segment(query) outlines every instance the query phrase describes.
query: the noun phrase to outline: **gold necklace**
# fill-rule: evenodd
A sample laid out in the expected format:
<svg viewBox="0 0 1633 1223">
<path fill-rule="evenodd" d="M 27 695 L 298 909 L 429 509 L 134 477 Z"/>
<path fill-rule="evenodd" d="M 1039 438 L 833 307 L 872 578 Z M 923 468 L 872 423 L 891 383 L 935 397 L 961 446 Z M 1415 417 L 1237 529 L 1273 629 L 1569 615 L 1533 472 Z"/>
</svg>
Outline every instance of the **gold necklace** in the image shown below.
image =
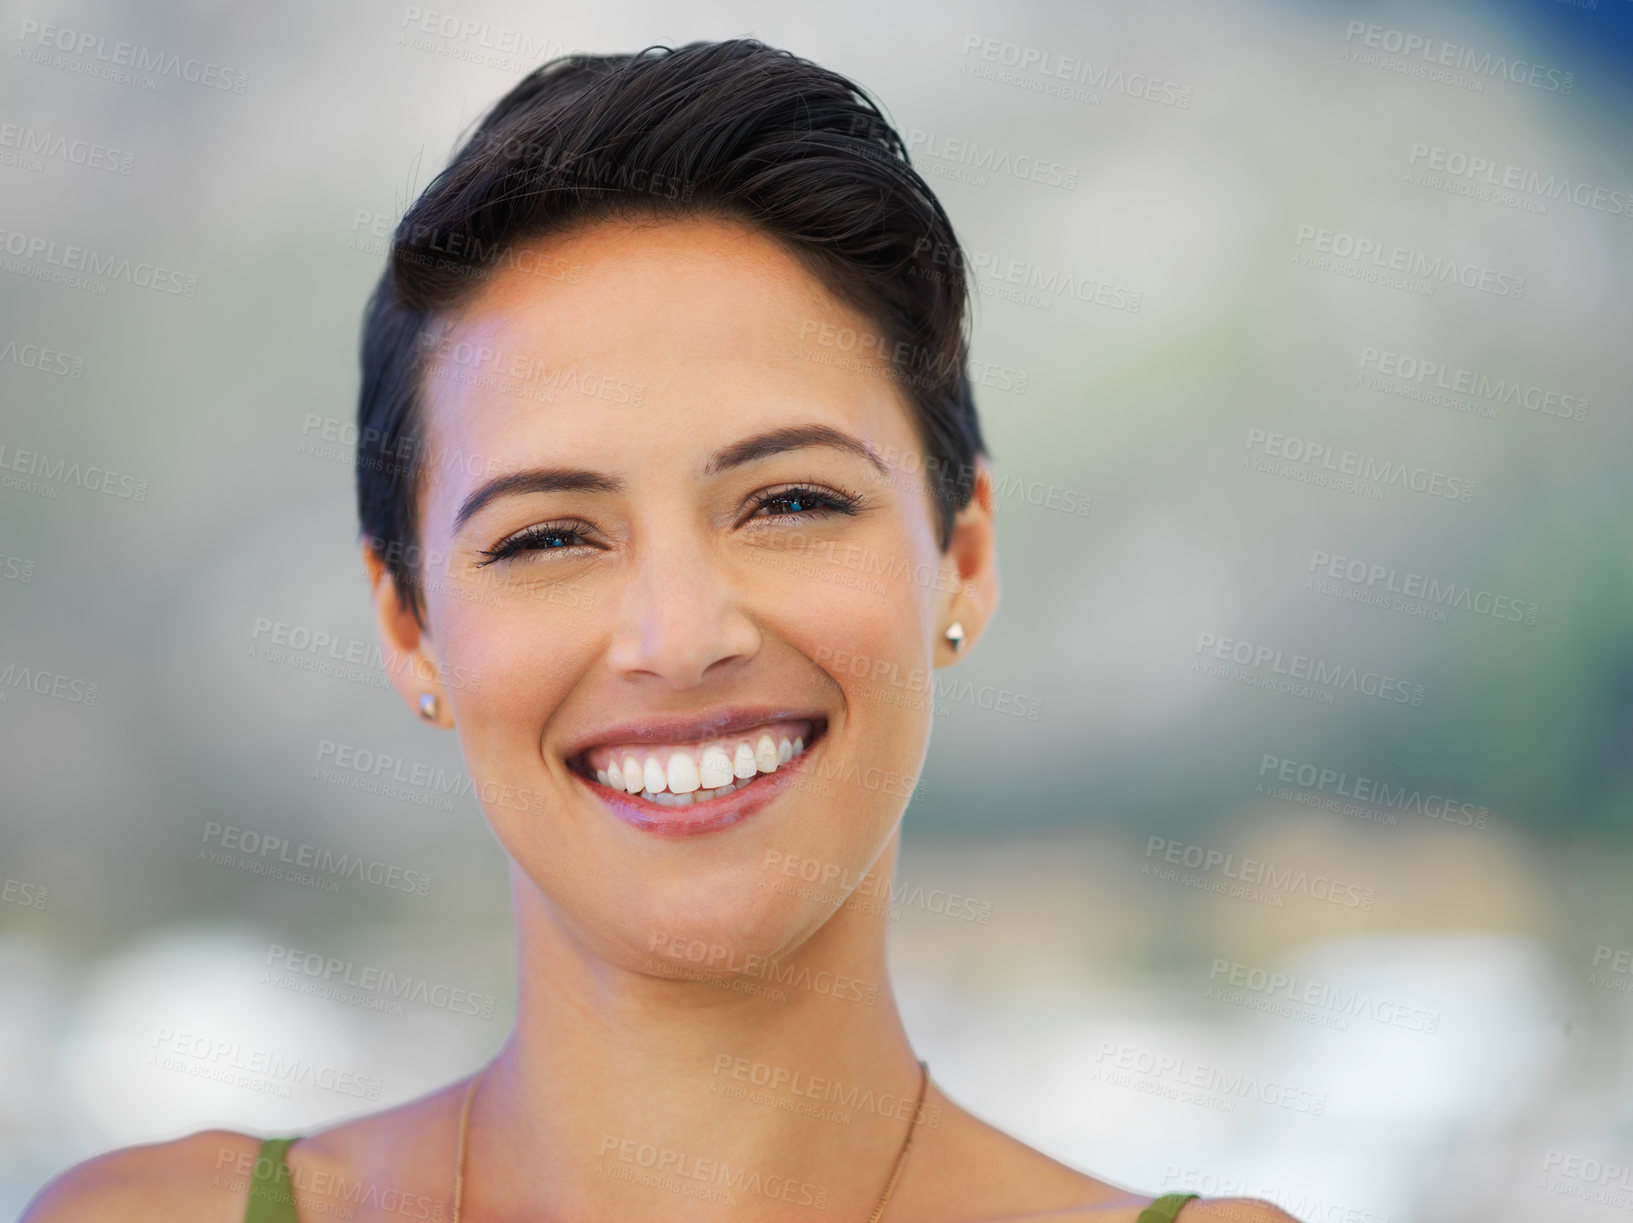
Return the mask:
<svg viewBox="0 0 1633 1223">
<path fill-rule="evenodd" d="M 918 1124 L 918 1117 L 927 1091 L 928 1081 L 927 1063 L 920 1060 L 921 1084 L 908 1130 L 881 1198 L 870 1216 L 868 1223 L 878 1223 L 898 1182 Z M 451 1223 L 459 1223 L 462 1201 L 463 1177 L 469 1116 L 477 1084 L 487 1067 L 473 1076 L 465 1092 L 459 1121 L 452 1208 Z"/>
</svg>

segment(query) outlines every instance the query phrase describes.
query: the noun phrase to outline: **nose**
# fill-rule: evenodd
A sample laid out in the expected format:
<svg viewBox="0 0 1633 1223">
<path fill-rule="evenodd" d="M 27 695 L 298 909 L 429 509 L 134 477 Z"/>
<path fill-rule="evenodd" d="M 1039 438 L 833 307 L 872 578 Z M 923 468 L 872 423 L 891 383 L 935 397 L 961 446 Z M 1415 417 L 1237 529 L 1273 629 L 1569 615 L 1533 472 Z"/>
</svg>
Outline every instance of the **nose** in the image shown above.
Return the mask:
<svg viewBox="0 0 1633 1223">
<path fill-rule="evenodd" d="M 676 534 L 648 539 L 636 549 L 633 565 L 619 602 L 607 662 L 620 678 L 658 677 L 676 689 L 693 688 L 754 657 L 761 645 L 761 631 L 742 609 L 736 587 L 702 541 Z"/>
</svg>

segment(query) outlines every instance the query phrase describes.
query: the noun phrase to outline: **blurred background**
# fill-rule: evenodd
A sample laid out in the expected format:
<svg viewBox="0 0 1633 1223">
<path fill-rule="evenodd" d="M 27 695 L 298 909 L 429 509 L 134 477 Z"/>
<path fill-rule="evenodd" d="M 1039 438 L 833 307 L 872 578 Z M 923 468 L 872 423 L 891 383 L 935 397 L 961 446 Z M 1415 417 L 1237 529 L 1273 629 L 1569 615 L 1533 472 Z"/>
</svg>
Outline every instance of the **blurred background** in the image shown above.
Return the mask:
<svg viewBox="0 0 1633 1223">
<path fill-rule="evenodd" d="M 976 387 L 999 478 L 1003 613 L 941 694 L 925 789 L 908 810 L 892 932 L 893 971 L 912 1037 L 951 1097 L 1062 1161 L 1144 1192 L 1254 1193 L 1321 1223 L 1622 1219 L 1633 1206 L 1633 827 L 1633 5 L 1626 0 L 1420 5 L 1299 3 L 580 4 L 457 0 L 458 6 L 8 4 L 0 114 L 0 1209 L 15 1214 L 49 1176 L 92 1153 L 214 1126 L 288 1133 L 411 1098 L 477 1065 L 504 1040 L 514 995 L 504 859 L 468 789 L 454 737 L 418 727 L 367 657 L 376 639 L 356 551 L 351 469 L 358 321 L 394 222 L 488 105 L 546 57 L 751 34 L 847 73 L 882 102 L 949 211 L 976 268 Z M 269 947 L 306 948 L 493 996 L 491 1019 L 420 1005 L 348 1006 L 267 983 Z M 245 832 L 431 874 L 428 895 L 352 879 L 270 877 Z M 295 1080 L 264 1069 L 281 1058 L 317 1068 Z"/>
</svg>

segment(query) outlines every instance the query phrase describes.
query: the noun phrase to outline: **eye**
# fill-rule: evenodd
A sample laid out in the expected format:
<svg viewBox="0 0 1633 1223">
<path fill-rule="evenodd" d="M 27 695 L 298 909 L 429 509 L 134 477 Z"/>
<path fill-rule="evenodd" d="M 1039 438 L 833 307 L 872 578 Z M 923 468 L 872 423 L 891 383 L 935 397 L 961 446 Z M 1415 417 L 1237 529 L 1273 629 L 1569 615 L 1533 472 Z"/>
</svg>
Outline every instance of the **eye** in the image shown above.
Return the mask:
<svg viewBox="0 0 1633 1223">
<path fill-rule="evenodd" d="M 485 566 L 524 552 L 568 550 L 591 546 L 578 529 L 584 524 L 556 523 L 552 524 L 536 524 L 505 538 L 491 549 L 481 550 L 481 554 L 489 559 L 477 563 Z"/>
<path fill-rule="evenodd" d="M 755 503 L 755 509 L 750 518 L 824 517 L 831 513 L 855 514 L 862 500 L 856 495 L 835 490 L 804 486 L 789 486 L 762 494 Z"/>
</svg>

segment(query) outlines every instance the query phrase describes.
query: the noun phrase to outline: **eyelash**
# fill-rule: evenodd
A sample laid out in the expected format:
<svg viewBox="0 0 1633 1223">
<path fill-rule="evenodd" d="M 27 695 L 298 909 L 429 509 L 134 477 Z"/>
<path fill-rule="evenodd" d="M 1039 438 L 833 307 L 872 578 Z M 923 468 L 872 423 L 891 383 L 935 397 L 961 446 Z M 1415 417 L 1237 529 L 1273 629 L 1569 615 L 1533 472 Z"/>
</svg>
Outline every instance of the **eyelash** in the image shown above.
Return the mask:
<svg viewBox="0 0 1633 1223">
<path fill-rule="evenodd" d="M 503 540 L 492 549 L 480 550 L 481 555 L 490 558 L 476 563 L 480 566 L 486 566 L 513 556 L 524 551 L 540 551 L 563 550 L 574 545 L 566 545 L 557 549 L 541 542 L 552 538 L 578 537 L 579 533 L 574 524 L 563 524 L 538 524 L 527 528 Z"/>
<path fill-rule="evenodd" d="M 794 485 L 775 490 L 762 495 L 755 503 L 755 513 L 744 521 L 754 520 L 760 510 L 777 503 L 797 505 L 803 507 L 788 512 L 764 515 L 768 518 L 805 520 L 831 512 L 854 515 L 861 506 L 862 498 L 856 494 L 806 485 Z M 553 539 L 579 536 L 578 523 L 548 523 L 531 526 L 503 540 L 493 548 L 480 551 L 488 560 L 478 562 L 478 566 L 486 566 L 525 551 L 560 551 L 576 545 L 549 546 L 542 541 Z"/>
<path fill-rule="evenodd" d="M 796 503 L 810 502 L 834 512 L 850 515 L 855 514 L 861 506 L 862 498 L 858 495 L 835 489 L 814 487 L 809 485 L 792 485 L 763 494 L 755 504 L 756 511 L 777 502 Z M 801 518 L 814 511 L 801 509 L 787 513 L 766 515 L 770 518 Z"/>
</svg>

